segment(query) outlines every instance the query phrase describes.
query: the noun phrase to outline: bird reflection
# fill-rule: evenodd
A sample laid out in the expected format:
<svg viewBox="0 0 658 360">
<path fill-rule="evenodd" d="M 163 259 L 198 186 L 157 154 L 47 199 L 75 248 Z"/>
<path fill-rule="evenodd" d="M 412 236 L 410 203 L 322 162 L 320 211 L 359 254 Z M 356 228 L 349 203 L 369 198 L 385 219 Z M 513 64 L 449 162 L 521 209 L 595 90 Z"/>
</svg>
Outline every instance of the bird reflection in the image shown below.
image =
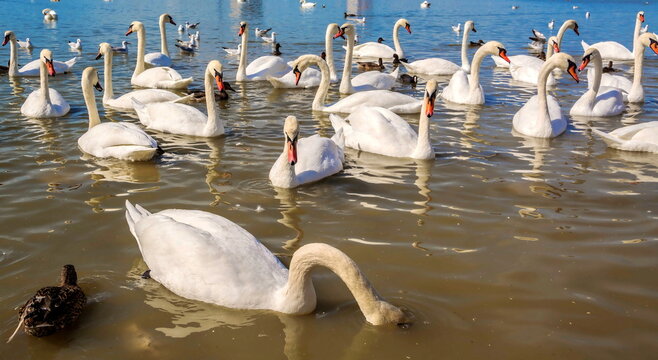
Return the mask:
<svg viewBox="0 0 658 360">
<path fill-rule="evenodd" d="M 152 183 L 156 183 L 160 181 L 160 177 L 158 169 L 154 161 L 150 161 L 136 162 L 119 160 L 112 158 L 97 158 L 85 153 L 80 158 L 87 162 L 90 167 L 97 166 L 98 167 L 86 173 L 96 182 L 108 181 L 117 182 L 139 184 Z M 92 184 L 94 187 L 96 184 Z"/>
<path fill-rule="evenodd" d="M 542 168 L 544 164 L 544 156 L 550 149 L 550 139 L 543 138 L 527 137 L 513 131 L 513 135 L 523 137 L 521 149 L 531 148 L 533 152 L 532 158 L 530 158 L 529 154 L 519 152 L 513 154 L 523 160 L 527 161 L 531 164 L 532 169 L 528 171 L 522 171 L 524 180 L 535 181 L 543 181 L 544 175 Z"/>
<path fill-rule="evenodd" d="M 296 250 L 303 239 L 304 232 L 300 226 L 301 220 L 299 216 L 299 210 L 297 206 L 297 189 L 287 189 L 274 187 L 276 193 L 275 198 L 280 201 L 280 207 L 282 218 L 276 221 L 296 232 L 294 238 L 284 242 L 283 248 L 291 252 Z"/>
</svg>

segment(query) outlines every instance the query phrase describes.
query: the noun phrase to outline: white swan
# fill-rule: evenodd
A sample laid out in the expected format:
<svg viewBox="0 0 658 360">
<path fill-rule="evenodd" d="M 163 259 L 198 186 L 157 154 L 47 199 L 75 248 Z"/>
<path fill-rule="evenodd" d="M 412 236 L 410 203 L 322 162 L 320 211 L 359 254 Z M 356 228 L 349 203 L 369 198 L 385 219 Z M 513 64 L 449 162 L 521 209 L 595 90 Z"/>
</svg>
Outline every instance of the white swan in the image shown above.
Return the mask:
<svg viewBox="0 0 658 360">
<path fill-rule="evenodd" d="M 378 106 L 386 108 L 396 113 L 418 113 L 421 108 L 422 102 L 408 95 L 403 94 L 386 90 L 375 90 L 359 92 L 346 97 L 332 105 L 326 107 L 324 104 L 329 88 L 329 72 L 327 64 L 319 56 L 313 55 L 302 55 L 292 63 L 297 80 L 301 77 L 304 70 L 313 64 L 317 65 L 320 69 L 321 73 L 321 81 L 312 104 L 312 110 L 316 111 L 349 113 L 353 111 L 358 107 L 363 105 L 370 106 Z"/>
<path fill-rule="evenodd" d="M 268 76 L 267 80 L 271 83 L 274 88 L 295 88 L 299 89 L 317 87 L 321 81 L 321 74 L 319 70 L 313 69 L 307 69 L 302 75 L 298 83 L 296 83 L 296 77 L 292 69 L 287 73 L 280 77 Z M 331 82 L 335 82 L 337 78 L 333 57 L 333 41 L 334 35 L 339 31 L 339 27 L 337 23 L 332 23 L 327 26 L 325 37 L 325 46 L 326 62 L 329 68 L 331 80 Z"/>
<path fill-rule="evenodd" d="M 71 50 L 77 51 L 81 51 L 82 50 L 82 46 L 81 39 L 78 38 L 75 42 L 68 41 L 68 44 Z"/>
<path fill-rule="evenodd" d="M 93 91 L 94 87 L 101 92 L 102 88 L 99 83 L 96 68 L 88 67 L 83 71 L 81 83 L 83 95 L 89 116 L 89 130 L 78 139 L 78 145 L 84 152 L 100 158 L 114 157 L 122 160 L 139 161 L 145 161 L 154 157 L 158 151 L 158 143 L 140 128 L 132 123 L 120 122 L 111 122 L 101 123 Z"/>
<path fill-rule="evenodd" d="M 124 54 L 128 52 L 128 47 L 127 45 L 131 43 L 129 42 L 124 40 L 123 42 L 122 40 L 122 45 L 119 47 L 112 47 L 112 51 L 116 53 Z"/>
<path fill-rule="evenodd" d="M 163 102 L 172 101 L 184 101 L 192 96 L 181 97 L 169 91 L 161 89 L 142 89 L 129 92 L 117 98 L 114 98 L 112 74 L 113 49 L 109 43 L 101 43 L 99 46 L 99 52 L 95 59 L 104 58 L 104 80 L 105 88 L 102 102 L 104 106 L 120 110 L 133 110 L 134 108 L 131 98 L 134 98 L 143 103 Z"/>
<path fill-rule="evenodd" d="M 144 59 L 146 36 L 144 27 L 142 23 L 138 21 L 133 21 L 130 26 L 126 36 L 137 31 L 137 48 L 138 48 L 135 68 L 131 80 L 131 84 L 137 86 L 153 88 L 170 89 L 186 89 L 189 84 L 193 81 L 192 77 L 184 79 L 176 70 L 168 67 L 156 67 L 145 70 L 145 64 Z"/>
<path fill-rule="evenodd" d="M 238 35 L 242 37 L 242 51 L 240 55 L 239 63 L 236 78 L 237 81 L 243 81 L 266 80 L 268 76 L 280 77 L 292 69 L 281 57 L 272 55 L 262 56 L 254 60 L 247 67 L 248 41 L 248 36 L 249 34 L 247 22 L 242 21 L 240 24 L 240 29 Z"/>
<path fill-rule="evenodd" d="M 42 10 L 42 15 L 44 15 L 44 21 L 49 22 L 58 20 L 58 15 L 55 11 L 50 9 L 51 8 L 47 8 Z"/>
<path fill-rule="evenodd" d="M 36 118 L 45 118 L 60 117 L 67 114 L 70 110 L 70 106 L 57 90 L 48 88 L 48 76 L 55 76 L 56 72 L 53 63 L 53 59 L 52 52 L 47 49 L 43 49 L 40 53 L 39 59 L 40 65 L 40 88 L 32 92 L 25 101 L 21 107 L 21 113 L 26 116 Z"/>
<path fill-rule="evenodd" d="M 429 119 L 433 114 L 435 101 L 437 93 L 436 80 L 429 80 L 426 85 L 425 93 L 417 133 L 412 129 L 408 122 L 389 110 L 379 107 L 372 107 L 364 106 L 357 109 L 344 119 L 334 114 L 329 115 L 332 125 L 336 132 L 342 131 L 345 141 L 345 146 L 359 150 L 394 157 L 421 159 L 434 159 L 435 155 L 431 145 L 429 134 Z"/>
<path fill-rule="evenodd" d="M 334 38 L 348 36 L 346 53 L 342 78 L 339 89 L 340 94 L 351 94 L 357 92 L 373 90 L 390 90 L 396 84 L 399 72 L 399 67 L 390 74 L 381 72 L 376 70 L 364 72 L 352 78 L 352 63 L 355 38 L 355 29 L 353 24 L 345 23 L 340 27 L 338 32 L 334 36 Z"/>
<path fill-rule="evenodd" d="M 624 96 L 624 100 L 633 103 L 639 103 L 644 102 L 644 90 L 642 84 L 643 68 L 643 64 L 645 48 L 650 47 L 658 55 L 658 39 L 655 33 L 646 33 L 639 36 L 636 40 L 634 48 L 634 70 L 632 82 L 622 75 L 614 75 L 610 73 L 603 73 L 601 76 L 601 86 L 612 87 L 622 90 Z M 590 70 L 587 75 L 588 77 L 588 87 L 592 86 L 594 82 L 593 75 Z"/>
<path fill-rule="evenodd" d="M 344 155 L 344 140 L 342 131 L 337 131 L 335 136 L 330 139 L 316 134 L 310 137 L 298 139 L 299 131 L 298 120 L 293 116 L 288 116 L 284 123 L 284 149 L 271 168 L 269 174 L 269 178 L 274 187 L 287 188 L 293 188 L 305 184 L 315 182 L 339 172 L 343 169 Z"/>
<path fill-rule="evenodd" d="M 642 25 L 645 20 L 644 11 L 639 11 L 636 15 L 636 19 L 633 36 L 633 52 L 618 42 L 612 41 L 608 41 L 600 42 L 590 45 L 584 41 L 580 41 L 584 51 L 591 47 L 596 47 L 601 54 L 602 59 L 607 60 L 619 61 L 630 60 L 634 60 L 635 46 L 635 41 L 639 37 Z"/>
<path fill-rule="evenodd" d="M 400 44 L 398 34 L 398 29 L 403 26 L 411 35 L 411 30 L 410 23 L 405 19 L 403 18 L 396 21 L 393 27 L 393 38 L 395 50 L 387 45 L 376 42 L 369 42 L 356 46 L 353 51 L 354 53 L 354 57 L 361 58 L 359 57 L 372 58 L 381 58 L 385 61 L 393 61 L 393 54 L 397 54 L 400 58 L 404 58 L 404 51 Z"/>
<path fill-rule="evenodd" d="M 440 58 L 431 58 L 419 60 L 409 63 L 402 61 L 401 62 L 409 72 L 419 74 L 424 74 L 432 76 L 451 75 L 462 69 L 468 72 L 470 71 L 470 63 L 468 58 L 467 49 L 469 45 L 469 34 L 471 31 L 476 32 L 473 21 L 468 20 L 464 24 L 464 31 L 461 48 L 461 57 L 462 67 L 450 61 Z"/>
<path fill-rule="evenodd" d="M 222 119 L 220 118 L 217 104 L 213 96 L 206 96 L 207 115 L 192 106 L 170 102 L 143 104 L 136 99 L 132 99 L 136 111 L 140 121 L 147 128 L 175 134 L 205 137 L 214 137 L 224 135 L 224 125 Z M 213 94 L 213 82 L 214 80 L 220 92 L 224 89 L 222 69 L 222 64 L 216 60 L 211 60 L 207 66 L 204 76 L 204 86 L 205 94 Z"/>
<path fill-rule="evenodd" d="M 300 4 L 302 8 L 311 8 L 316 6 L 316 3 L 310 2 L 305 1 L 307 0 L 300 0 Z"/>
<path fill-rule="evenodd" d="M 653 122 L 642 123 L 619 128 L 609 133 L 604 132 L 593 128 L 592 131 L 603 139 L 609 147 L 621 150 L 630 151 L 658 153 L 658 121 L 651 121 Z"/>
<path fill-rule="evenodd" d="M 20 48 L 28 49 L 32 49 L 33 47 L 33 45 L 30 39 L 31 38 L 26 38 L 26 40 L 24 41 L 17 40 L 17 42 Z"/>
<path fill-rule="evenodd" d="M 431 3 L 426 0 L 424 1 L 420 4 L 421 9 L 422 8 L 429 8 L 431 5 Z"/>
<path fill-rule="evenodd" d="M 238 225 L 220 216 L 205 211 L 169 209 L 153 214 L 138 205 L 134 206 L 126 200 L 126 219 L 131 232 L 137 241 L 142 257 L 149 268 L 151 277 L 179 296 L 232 308 L 273 310 L 282 313 L 300 315 L 311 313 L 316 307 L 316 295 L 311 277 L 311 270 L 318 266 L 327 267 L 342 279 L 355 298 L 367 321 L 373 325 L 400 324 L 409 321 L 401 310 L 382 299 L 354 262 L 340 250 L 322 243 L 307 244 L 298 249 L 292 257 L 289 270 L 264 246 L 254 236 Z"/>
<path fill-rule="evenodd" d="M 10 42 L 10 56 L 8 74 L 10 76 L 40 76 L 40 71 L 42 60 L 38 59 L 31 61 L 19 69 L 18 66 L 17 41 L 15 35 L 12 31 L 6 31 L 4 34 L 4 39 L 2 45 L 3 46 Z M 52 64 L 54 66 L 55 72 L 61 74 L 69 72 L 72 66 L 76 63 L 77 58 L 75 57 L 65 62 L 57 61 L 53 61 Z"/>
<path fill-rule="evenodd" d="M 517 57 L 517 63 L 511 63 L 509 68 L 512 79 L 531 84 L 537 85 L 540 72 L 546 60 L 542 60 L 536 57 L 529 57 L 527 58 L 521 58 L 521 62 Z M 556 53 L 560 52 L 557 38 L 555 36 L 551 36 L 547 43 L 547 48 L 545 58 L 548 59 Z M 553 86 L 557 83 L 552 72 L 547 79 L 547 86 Z M 498 56 L 492 56 L 492 58 L 501 58 Z M 527 55 L 519 55 L 523 57 Z"/>
<path fill-rule="evenodd" d="M 172 62 L 169 54 L 167 41 L 166 36 L 166 28 L 165 24 L 168 23 L 173 24 L 175 27 L 176 24 L 173 19 L 169 14 L 165 13 L 160 15 L 159 20 L 159 25 L 161 45 L 161 51 L 157 52 L 149 53 L 144 56 L 144 61 L 149 64 L 155 66 L 159 66 L 170 67 L 172 64 Z"/>
<path fill-rule="evenodd" d="M 537 95 L 531 97 L 525 105 L 514 115 L 513 122 L 513 126 L 514 130 L 523 135 L 541 138 L 550 138 L 557 137 L 565 131 L 567 126 L 567 118 L 562 115 L 560 106 L 554 97 L 546 94 L 546 82 L 549 75 L 553 69 L 558 68 L 568 72 L 576 81 L 580 81 L 576 72 L 577 68 L 575 61 L 571 56 L 565 53 L 557 53 L 547 60 L 543 66 L 540 74 L 537 89 Z"/>
<path fill-rule="evenodd" d="M 514 64 L 518 66 L 527 65 L 531 66 L 536 65 L 537 58 L 535 56 L 525 55 L 512 55 L 514 56 L 509 56 L 510 62 L 505 61 L 499 57 L 493 55 L 492 57 L 497 67 L 510 68 L 511 64 Z M 572 19 L 569 19 L 564 22 L 558 31 L 556 36 L 557 40 L 557 47 L 561 48 L 562 41 L 565 34 L 568 29 L 572 29 L 579 36 L 579 27 L 576 21 Z M 548 52 L 552 51 L 550 47 L 546 50 Z"/>
<path fill-rule="evenodd" d="M 579 68 L 581 72 L 590 62 L 594 62 L 593 76 L 593 80 L 591 88 L 582 95 L 571 108 L 570 114 L 572 116 L 602 117 L 619 115 L 623 112 L 625 108 L 621 91 L 615 88 L 610 88 L 600 89 L 601 76 L 602 72 L 602 60 L 599 51 L 594 47 L 590 47 L 585 52 L 582 59 L 582 63 Z"/>
<path fill-rule="evenodd" d="M 495 41 L 490 41 L 479 48 L 473 56 L 473 62 L 470 75 L 463 69 L 456 72 L 452 77 L 448 85 L 443 90 L 441 94 L 442 98 L 453 103 L 466 104 L 485 104 L 485 99 L 483 89 L 479 82 L 480 65 L 487 54 L 493 54 L 507 60 L 506 51 L 502 43 Z"/>
</svg>

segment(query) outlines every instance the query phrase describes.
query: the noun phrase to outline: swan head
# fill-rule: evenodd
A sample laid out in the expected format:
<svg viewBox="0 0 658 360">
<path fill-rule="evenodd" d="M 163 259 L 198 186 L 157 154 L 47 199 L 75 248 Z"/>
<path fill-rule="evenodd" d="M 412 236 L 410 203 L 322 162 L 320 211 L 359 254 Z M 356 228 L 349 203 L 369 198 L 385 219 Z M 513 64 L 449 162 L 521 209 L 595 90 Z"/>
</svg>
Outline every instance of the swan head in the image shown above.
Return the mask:
<svg viewBox="0 0 658 360">
<path fill-rule="evenodd" d="M 245 31 L 247 31 L 248 26 L 247 22 L 243 21 L 241 22 L 240 23 L 240 28 L 238 34 L 238 36 L 242 36 L 243 35 Z"/>
<path fill-rule="evenodd" d="M 645 12 L 643 11 L 639 11 L 637 14 L 636 18 L 642 23 L 646 22 L 645 21 Z"/>
<path fill-rule="evenodd" d="M 143 28 L 143 23 L 139 21 L 133 21 L 130 25 L 127 32 L 126 32 L 125 36 L 127 36 L 133 33 L 134 32 L 138 32 L 143 31 L 144 27 Z"/>
<path fill-rule="evenodd" d="M 395 23 L 395 27 L 404 27 L 408 32 L 410 34 L 412 33 L 411 29 L 410 24 L 407 19 L 401 18 Z"/>
<path fill-rule="evenodd" d="M 318 65 L 325 62 L 320 56 L 308 54 L 307 55 L 303 55 L 297 58 L 292 64 L 293 69 L 293 73 L 295 76 L 296 82 L 295 84 L 297 85 L 300 79 L 303 72 L 314 63 Z"/>
<path fill-rule="evenodd" d="M 656 35 L 657 34 L 647 32 L 639 36 L 636 41 L 637 41 L 644 47 L 650 47 L 654 52 L 654 53 L 658 54 L 658 39 Z"/>
<path fill-rule="evenodd" d="M 549 58 L 544 66 L 548 64 L 554 68 L 558 68 L 570 74 L 575 81 L 579 83 L 579 78 L 577 72 L 577 66 L 572 56 L 566 53 L 562 52 L 553 55 L 550 59 Z"/>
<path fill-rule="evenodd" d="M 284 126 L 285 146 L 287 151 L 287 155 L 289 164 L 293 167 L 297 162 L 297 144 L 299 132 L 299 127 L 297 119 L 295 116 L 289 116 L 285 119 Z"/>
<path fill-rule="evenodd" d="M 581 64 L 578 68 L 578 71 L 583 71 L 593 58 L 600 58 L 600 52 L 594 47 L 589 47 L 585 52 L 583 55 Z"/>
<path fill-rule="evenodd" d="M 52 52 L 48 49 L 43 49 L 40 53 L 40 57 L 41 61 L 45 64 L 47 69 L 50 76 L 55 76 L 56 74 L 53 63 L 53 57 Z"/>
<path fill-rule="evenodd" d="M 46 8 L 42 10 L 42 14 L 44 15 L 48 14 L 51 10 L 50 8 Z"/>
<path fill-rule="evenodd" d="M 475 30 L 474 22 L 470 20 L 464 23 L 464 31 L 467 32 L 470 30 L 470 31 L 477 32 L 476 28 Z"/>
<path fill-rule="evenodd" d="M 93 67 L 86 67 L 83 72 L 82 77 L 83 89 L 86 83 L 87 84 L 92 84 L 94 88 L 98 91 L 102 91 L 103 89 L 99 81 L 98 74 L 97 70 Z"/>
<path fill-rule="evenodd" d="M 481 51 L 494 55 L 495 55 L 500 57 L 509 63 L 511 62 L 507 55 L 507 52 L 503 44 L 497 41 L 489 41 L 479 48 L 478 52 Z"/>
<path fill-rule="evenodd" d="M 220 92 L 225 91 L 225 88 L 223 80 L 223 67 L 221 63 L 217 60 L 213 60 L 209 62 L 206 70 L 208 74 L 214 78 L 217 86 Z"/>
<path fill-rule="evenodd" d="M 172 17 L 169 14 L 165 13 L 160 16 L 160 21 L 164 23 L 168 23 L 167 22 L 173 25 L 177 25 L 174 21 Z"/>
<path fill-rule="evenodd" d="M 97 60 L 101 58 L 103 56 L 108 54 L 112 52 L 112 48 L 110 44 L 105 42 L 99 44 L 99 51 L 95 59 Z M 124 43 L 126 43 L 125 40 Z"/>
<path fill-rule="evenodd" d="M 434 106 L 437 94 L 437 85 L 436 80 L 431 79 L 426 83 L 426 87 L 425 92 L 423 103 L 423 112 L 428 118 L 432 116 L 434 111 Z"/>
<path fill-rule="evenodd" d="M 356 35 L 355 34 L 355 29 L 353 24 L 349 23 L 345 23 L 339 27 L 337 32 L 333 37 L 335 40 L 338 36 L 346 40 L 345 35 L 352 36 Z"/>
<path fill-rule="evenodd" d="M 553 48 L 553 52 L 555 53 L 559 53 L 560 51 L 560 49 L 557 38 L 556 36 L 551 36 L 548 40 L 548 46 L 550 46 Z"/>
<path fill-rule="evenodd" d="M 4 46 L 10 41 L 14 41 L 16 40 L 15 33 L 14 35 L 13 31 L 5 31 L 4 35 L 4 39 L 2 45 L 3 46 Z M 29 42 L 29 39 L 28 40 Z"/>
<path fill-rule="evenodd" d="M 579 37 L 579 27 L 576 21 L 572 19 L 568 19 L 570 20 L 566 20 L 563 24 L 562 27 L 566 29 L 572 29 Z"/>
</svg>

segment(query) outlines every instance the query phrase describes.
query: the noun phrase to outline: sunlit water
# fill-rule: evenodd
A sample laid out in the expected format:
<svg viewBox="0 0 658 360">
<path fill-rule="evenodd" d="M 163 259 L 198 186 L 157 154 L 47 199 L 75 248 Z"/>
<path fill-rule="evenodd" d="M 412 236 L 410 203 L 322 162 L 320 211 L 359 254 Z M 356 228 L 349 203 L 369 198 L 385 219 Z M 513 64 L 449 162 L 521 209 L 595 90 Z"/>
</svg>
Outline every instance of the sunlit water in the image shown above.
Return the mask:
<svg viewBox="0 0 658 360">
<path fill-rule="evenodd" d="M 437 157 L 432 161 L 399 160 L 348 150 L 346 171 L 321 182 L 289 191 L 273 189 L 267 175 L 282 146 L 282 120 L 292 113 L 302 122 L 302 136 L 334 134 L 327 116 L 309 110 L 314 90 L 276 91 L 263 81 L 241 85 L 233 82 L 238 59 L 227 56 L 219 46 L 236 47 L 238 22 L 245 19 L 253 27 L 274 27 L 286 59 L 322 51 L 325 28 L 329 22 L 343 23 L 343 11 L 362 13 L 368 20 L 356 26 L 362 43 L 382 36 L 391 44 L 391 26 L 400 16 L 409 19 L 413 34 L 400 33 L 401 43 L 412 60 L 436 55 L 458 62 L 460 41 L 449 26 L 472 18 L 478 31 L 471 38 L 503 41 L 510 55 L 524 54 L 532 26 L 549 35 L 546 23 L 555 18 L 555 33 L 562 21 L 572 17 L 580 23 L 581 37 L 567 32 L 562 49 L 578 58 L 582 51 L 579 41 L 616 40 L 630 47 L 635 13 L 644 9 L 650 29 L 657 30 L 658 9 L 641 1 L 590 2 L 552 1 L 435 1 L 430 9 L 420 9 L 418 1 L 326 2 L 326 8 L 300 9 L 297 1 L 132 1 L 4 1 L 0 28 L 14 30 L 19 39 L 30 37 L 36 47 L 33 52 L 19 51 L 21 65 L 37 57 L 41 48 L 48 46 L 59 60 L 81 56 L 72 73 L 49 80 L 71 104 L 71 113 L 60 119 L 32 120 L 20 115 L 20 104 L 38 84 L 38 78 L 0 79 L 0 199 L 0 312 L 1 338 L 9 337 L 17 322 L 16 309 L 39 287 L 55 283 L 61 264 L 74 263 L 90 303 L 75 328 L 42 340 L 21 335 L 0 351 L 0 358 L 154 358 L 306 359 L 555 358 L 654 358 L 658 325 L 656 274 L 658 270 L 658 155 L 612 151 L 590 133 L 591 126 L 609 130 L 627 124 L 658 120 L 657 57 L 647 50 L 644 82 L 647 102 L 616 118 L 572 121 L 566 134 L 549 142 L 512 135 L 511 117 L 536 90 L 511 83 L 507 70 L 495 70 L 490 59 L 484 62 L 481 78 L 488 104 L 477 107 L 449 107 L 438 101 L 431 125 L 431 138 Z M 232 310 L 179 298 L 153 281 L 138 277 L 146 268 L 124 219 L 125 199 L 154 211 L 175 207 L 210 211 L 235 221 L 257 237 L 286 263 L 299 245 L 325 241 L 351 255 L 385 298 L 409 311 L 415 318 L 410 329 L 368 326 L 346 288 L 331 273 L 319 271 L 313 276 L 320 302 L 313 315 L 293 317 L 265 311 Z M 142 20 L 147 27 L 147 52 L 159 49 L 157 18 L 165 10 L 179 23 L 201 21 L 201 50 L 194 56 L 179 55 L 173 43 L 178 34 L 174 26 L 167 27 L 175 67 L 185 76 L 195 76 L 197 88 L 208 60 L 219 58 L 225 66 L 225 77 L 239 91 L 220 109 L 231 134 L 209 141 L 151 132 L 167 152 L 158 160 L 139 164 L 83 156 L 75 141 L 87 130 L 87 115 L 79 85 L 81 71 L 88 66 L 103 67 L 95 58 L 98 42 L 107 41 L 118 46 L 131 20 Z M 126 93 L 135 60 L 136 40 L 133 34 L 130 54 L 114 56 L 115 93 Z M 563 75 L 554 91 L 565 113 L 587 87 Z M 137 122 L 135 115 L 102 110 L 104 120 Z M 248 59 L 268 53 L 271 48 L 252 39 Z M 53 6 L 61 20 L 44 25 L 40 10 Z M 82 39 L 84 49 L 80 55 L 69 51 L 66 40 Z M 400 85 L 400 91 L 420 98 L 424 83 L 415 89 Z M 337 68 L 342 69 L 342 42 L 336 40 Z M 1 48 L 0 63 L 7 63 L 9 47 Z M 415 127 L 417 116 L 405 116 Z M 339 99 L 334 88 L 329 101 Z"/>
</svg>

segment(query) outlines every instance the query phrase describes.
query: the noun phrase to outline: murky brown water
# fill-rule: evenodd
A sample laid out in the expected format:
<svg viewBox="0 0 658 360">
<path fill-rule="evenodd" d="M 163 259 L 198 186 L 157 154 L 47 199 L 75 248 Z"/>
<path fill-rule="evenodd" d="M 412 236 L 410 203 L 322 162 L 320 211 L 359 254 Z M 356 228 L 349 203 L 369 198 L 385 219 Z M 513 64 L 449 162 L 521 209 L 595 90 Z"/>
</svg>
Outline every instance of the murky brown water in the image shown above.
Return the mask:
<svg viewBox="0 0 658 360">
<path fill-rule="evenodd" d="M 218 57 L 226 66 L 226 79 L 233 80 L 238 60 L 226 57 L 217 46 L 235 45 L 238 20 L 275 27 L 283 44 L 284 58 L 321 50 L 326 23 L 341 20 L 344 4 L 327 2 L 327 7 L 299 13 L 295 0 L 280 4 L 250 0 L 246 4 L 205 2 L 199 7 L 172 1 L 156 8 L 151 3 L 122 1 L 56 4 L 60 19 L 54 30 L 41 22 L 39 11 L 51 3 L 8 2 L 31 15 L 25 22 L 0 14 L 0 24 L 30 38 L 38 48 L 19 57 L 22 64 L 37 56 L 40 47 L 51 43 L 57 59 L 70 59 L 65 40 L 81 37 L 85 48 L 74 73 L 50 80 L 72 105 L 71 114 L 59 119 L 33 120 L 20 115 L 20 106 L 38 79 L 0 80 L 0 194 L 3 209 L 0 219 L 0 337 L 7 338 L 16 326 L 16 309 L 39 287 L 55 283 L 61 264 L 73 263 L 90 303 L 74 329 L 41 340 L 21 334 L 0 351 L 0 359 L 123 358 L 334 359 L 539 358 L 655 358 L 658 323 L 656 275 L 658 268 L 658 156 L 612 151 L 590 133 L 590 125 L 609 130 L 625 124 L 658 120 L 656 56 L 647 52 L 644 83 L 648 101 L 619 117 L 584 122 L 574 119 L 565 135 L 548 142 L 512 135 L 511 117 L 535 90 L 510 83 L 508 71 L 493 70 L 487 59 L 482 74 L 488 104 L 480 107 L 450 107 L 438 103 L 431 125 L 431 137 L 438 158 L 430 162 L 394 159 L 348 150 L 346 171 L 319 183 L 284 192 L 270 187 L 268 171 L 281 150 L 282 119 L 293 113 L 301 122 L 303 136 L 333 134 L 327 115 L 310 112 L 313 91 L 274 91 L 266 83 L 233 84 L 238 92 L 221 110 L 231 134 L 223 138 L 207 140 L 151 133 L 168 152 L 156 161 L 137 164 L 83 156 L 75 141 L 87 128 L 87 116 L 79 87 L 79 75 L 85 66 L 103 66 L 93 59 L 100 41 L 120 42 L 131 19 L 149 20 L 149 50 L 156 50 L 156 17 L 166 8 L 177 22 L 202 21 L 201 51 L 194 58 L 175 54 L 176 67 L 185 75 L 198 77 L 209 60 Z M 326 242 L 351 255 L 384 297 L 415 315 L 410 329 L 367 325 L 346 287 L 332 274 L 320 271 L 313 275 L 319 301 L 315 314 L 295 317 L 263 311 L 232 310 L 179 298 L 158 284 L 138 277 L 146 268 L 125 222 L 123 203 L 127 199 L 154 212 L 173 207 L 211 211 L 242 225 L 287 264 L 296 248 L 310 242 Z M 424 12 L 409 2 L 364 2 L 346 9 L 365 13 L 369 20 L 358 29 L 363 40 L 390 33 L 392 21 L 403 15 L 412 23 L 413 35 L 400 35 L 407 52 L 418 60 L 438 52 L 456 61 L 460 54 L 448 26 L 471 17 L 476 23 L 479 38 L 504 41 L 510 54 L 522 53 L 532 24 L 544 31 L 547 20 L 579 19 L 583 39 L 629 39 L 637 4 L 628 2 L 593 5 L 590 23 L 568 3 L 524 2 L 517 13 L 510 11 L 511 2 L 437 3 Z M 115 92 L 123 93 L 134 65 L 135 45 L 129 56 L 115 56 Z M 586 87 L 563 76 L 556 92 L 565 113 Z M 579 55 L 579 40 L 569 33 L 562 50 Z M 106 111 L 104 119 L 136 122 L 135 115 Z M 269 49 L 252 41 L 249 59 Z M 404 93 L 421 95 L 422 85 L 416 90 L 400 87 Z M 477 3 L 483 15 L 464 12 Z M 658 15 L 645 7 L 649 24 Z M 168 28 L 171 41 L 178 35 L 173 27 Z M 8 59 L 8 49 L 2 49 L 2 60 Z M 621 23 L 610 29 L 611 18 Z M 416 125 L 416 116 L 404 116 Z"/>
</svg>

